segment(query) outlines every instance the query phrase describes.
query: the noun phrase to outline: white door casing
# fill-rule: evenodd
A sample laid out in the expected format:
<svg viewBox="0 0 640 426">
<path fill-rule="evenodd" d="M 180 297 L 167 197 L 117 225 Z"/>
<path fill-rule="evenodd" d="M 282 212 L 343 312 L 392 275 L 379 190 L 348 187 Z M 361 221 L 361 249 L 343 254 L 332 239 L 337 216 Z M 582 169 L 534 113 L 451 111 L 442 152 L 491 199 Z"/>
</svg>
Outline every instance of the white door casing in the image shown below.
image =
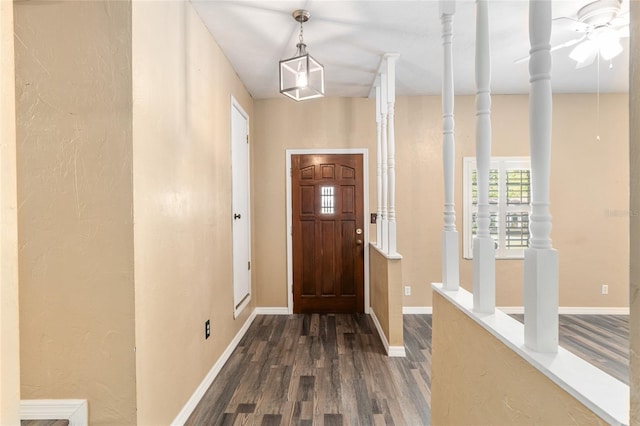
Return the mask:
<svg viewBox="0 0 640 426">
<path fill-rule="evenodd" d="M 233 306 L 234 318 L 238 316 L 251 300 L 251 267 L 250 263 L 251 257 L 251 225 L 249 211 L 250 190 L 249 181 L 249 117 L 236 100 L 232 96 L 231 101 L 231 143 L 232 177 L 232 209 L 231 218 L 233 225 L 232 229 L 233 237 L 233 277 L 234 297 Z"/>
<path fill-rule="evenodd" d="M 364 312 L 370 314 L 370 293 L 369 270 L 369 223 L 368 219 L 370 214 L 369 201 L 369 190 L 368 149 L 364 148 L 347 148 L 343 149 L 339 148 L 334 149 L 330 148 L 328 149 L 286 149 L 285 154 L 286 198 L 287 246 L 287 314 L 293 314 L 293 252 L 292 229 L 292 205 L 291 182 L 291 156 L 298 154 L 361 154 L 363 157 L 363 191 L 365 224 L 364 229 Z"/>
</svg>

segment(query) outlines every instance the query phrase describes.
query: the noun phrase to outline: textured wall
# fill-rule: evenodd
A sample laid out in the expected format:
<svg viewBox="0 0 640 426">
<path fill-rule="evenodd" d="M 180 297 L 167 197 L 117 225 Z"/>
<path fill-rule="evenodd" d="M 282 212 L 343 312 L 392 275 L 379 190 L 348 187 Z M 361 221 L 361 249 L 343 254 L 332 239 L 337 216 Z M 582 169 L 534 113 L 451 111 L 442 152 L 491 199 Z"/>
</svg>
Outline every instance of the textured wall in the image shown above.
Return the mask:
<svg viewBox="0 0 640 426">
<path fill-rule="evenodd" d="M 87 398 L 91 424 L 135 424 L 135 393 L 133 253 L 131 145 L 131 4 L 120 1 L 57 1 L 53 2 L 15 2 L 18 185 L 20 262 L 20 317 L 22 398 Z"/>
<path fill-rule="evenodd" d="M 0 325 L 0 378 L 0 425 L 13 425 L 19 423 L 20 378 L 19 343 L 17 225 L 16 164 L 15 92 L 13 18 L 13 1 L 1 1 L 0 6 L 0 138 L 0 205 Z"/>
<path fill-rule="evenodd" d="M 605 422 L 567 393 L 439 294 L 433 292 L 434 306 L 432 342 L 431 397 L 432 421 L 433 425 L 584 425 L 605 425 Z"/>
<path fill-rule="evenodd" d="M 630 287 L 630 380 L 631 402 L 630 423 L 635 426 L 640 424 L 640 4 L 632 1 L 630 5 L 631 20 L 630 55 L 630 100 L 629 104 L 630 118 L 630 141 L 629 145 L 630 183 Z"/>
<path fill-rule="evenodd" d="M 253 255 L 255 262 L 254 276 L 257 294 L 257 306 L 287 307 L 286 231 L 285 149 L 367 148 L 369 152 L 369 203 L 375 212 L 375 155 L 376 149 L 375 104 L 369 100 L 354 98 L 324 98 L 299 103 L 286 99 L 258 100 L 254 102 L 255 111 L 253 149 L 254 160 L 252 169 L 254 238 Z M 375 227 L 371 226 L 370 236 L 375 238 Z"/>
<path fill-rule="evenodd" d="M 403 346 L 402 293 L 403 295 L 402 282 L 402 261 L 398 259 L 388 259 L 372 246 L 369 247 L 370 258 L 370 304 L 378 320 L 390 346 Z"/>
<path fill-rule="evenodd" d="M 188 1 L 133 2 L 133 136 L 136 340 L 138 423 L 142 425 L 167 425 L 174 419 L 244 323 L 254 306 L 254 301 L 237 320 L 233 319 L 230 135 L 231 94 L 237 99 L 253 120 L 252 99 Z M 204 340 L 204 323 L 211 319 L 212 336 Z"/>
<path fill-rule="evenodd" d="M 372 245 L 369 248 L 370 294 L 370 305 L 384 333 L 389 341 L 389 299 L 388 290 L 389 286 L 388 279 L 388 263 L 386 258 L 377 250 Z"/>
<path fill-rule="evenodd" d="M 626 271 L 628 260 L 628 152 L 627 148 L 628 96 L 623 94 L 603 94 L 600 98 L 600 141 L 595 141 L 598 132 L 595 95 L 555 95 L 554 102 L 551 186 L 552 237 L 554 246 L 560 253 L 560 306 L 628 306 L 628 277 Z M 255 101 L 255 153 L 263 161 L 254 164 L 254 213 L 256 229 L 254 251 L 256 263 L 258 300 L 259 306 L 286 306 L 285 148 L 335 148 L 364 147 L 369 149 L 370 211 L 376 210 L 375 167 L 375 144 L 376 138 L 374 102 L 366 99 L 327 98 L 299 104 L 285 99 Z M 403 296 L 405 306 L 431 306 L 430 283 L 441 281 L 440 248 L 443 206 L 441 111 L 440 97 L 418 97 L 398 97 L 396 105 L 396 204 L 398 227 L 398 250 L 403 256 L 402 267 L 403 285 L 412 285 L 412 296 Z M 493 156 L 528 156 L 528 98 L 524 96 L 493 96 Z M 462 156 L 475 156 L 475 97 L 456 97 L 456 196 L 457 228 L 462 239 Z M 498 306 L 522 306 L 522 260 L 499 260 L 496 266 Z M 471 260 L 461 260 L 461 281 L 468 290 L 471 286 Z M 601 296 L 601 283 L 609 283 L 609 295 Z M 374 224 L 369 235 L 375 238 Z"/>
</svg>

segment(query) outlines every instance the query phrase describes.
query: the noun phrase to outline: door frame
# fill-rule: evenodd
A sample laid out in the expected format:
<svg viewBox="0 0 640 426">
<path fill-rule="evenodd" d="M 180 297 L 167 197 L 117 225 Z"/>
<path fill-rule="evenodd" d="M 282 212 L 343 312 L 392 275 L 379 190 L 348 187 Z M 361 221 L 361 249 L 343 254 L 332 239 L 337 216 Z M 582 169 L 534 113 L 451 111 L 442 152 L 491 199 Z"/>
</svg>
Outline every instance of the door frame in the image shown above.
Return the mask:
<svg viewBox="0 0 640 426">
<path fill-rule="evenodd" d="M 287 306 L 288 314 L 293 314 L 293 255 L 292 224 L 292 200 L 291 187 L 292 183 L 291 170 L 291 155 L 354 154 L 363 156 L 363 205 L 364 241 L 364 312 L 369 315 L 370 309 L 369 268 L 369 232 L 370 222 L 366 219 L 370 216 L 369 199 L 369 193 L 368 152 L 368 148 L 351 148 L 347 149 L 288 149 L 285 151 L 286 159 L 285 163 L 286 189 L 287 253 Z"/>
</svg>

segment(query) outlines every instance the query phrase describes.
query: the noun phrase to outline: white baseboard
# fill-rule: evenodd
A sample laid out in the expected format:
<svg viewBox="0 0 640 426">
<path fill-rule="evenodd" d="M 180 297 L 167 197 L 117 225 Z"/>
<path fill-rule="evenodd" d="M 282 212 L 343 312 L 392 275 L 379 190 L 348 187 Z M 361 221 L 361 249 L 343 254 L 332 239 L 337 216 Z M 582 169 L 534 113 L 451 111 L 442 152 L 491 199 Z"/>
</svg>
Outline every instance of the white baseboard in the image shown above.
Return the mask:
<svg viewBox="0 0 640 426">
<path fill-rule="evenodd" d="M 404 346 L 390 346 L 387 339 L 377 318 L 373 309 L 369 309 L 369 313 L 375 325 L 377 330 L 386 352 L 389 357 L 406 357 L 406 352 Z"/>
<path fill-rule="evenodd" d="M 416 314 L 432 314 L 432 307 L 430 306 L 404 306 L 403 309 L 403 315 Z"/>
<path fill-rule="evenodd" d="M 256 307 L 255 310 L 255 314 L 260 315 L 289 315 L 289 312 L 287 307 Z"/>
<path fill-rule="evenodd" d="M 559 307 L 559 314 L 586 315 L 629 315 L 630 311 L 628 307 Z M 432 314 L 432 307 L 428 306 L 421 307 L 419 306 L 405 306 L 403 309 L 403 315 L 418 314 Z M 496 307 L 507 314 L 523 314 L 524 310 L 523 306 L 502 306 L 504 307 Z"/>
<path fill-rule="evenodd" d="M 88 407 L 87 400 L 81 399 L 70 399 L 66 400 L 48 399 L 40 400 L 20 400 L 20 420 L 69 420 L 69 426 L 88 426 Z"/>
<path fill-rule="evenodd" d="M 258 309 L 254 310 L 220 357 L 216 362 L 181 410 L 171 424 L 173 426 L 183 426 L 204 395 L 227 361 L 254 320 Z"/>
<path fill-rule="evenodd" d="M 559 307 L 558 314 L 581 315 L 629 315 L 630 311 L 628 307 Z M 524 310 L 523 306 L 504 306 L 506 307 L 496 307 L 506 314 L 523 314 Z"/>
</svg>

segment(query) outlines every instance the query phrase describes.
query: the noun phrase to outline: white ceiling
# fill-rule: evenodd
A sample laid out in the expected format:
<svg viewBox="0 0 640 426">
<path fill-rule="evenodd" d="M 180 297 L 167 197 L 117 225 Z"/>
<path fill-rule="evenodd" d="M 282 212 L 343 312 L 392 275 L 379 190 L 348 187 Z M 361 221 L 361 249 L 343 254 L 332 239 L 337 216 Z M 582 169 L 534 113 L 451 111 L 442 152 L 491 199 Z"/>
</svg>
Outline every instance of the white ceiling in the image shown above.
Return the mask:
<svg viewBox="0 0 640 426">
<path fill-rule="evenodd" d="M 327 96 L 365 97 L 369 94 L 382 54 L 394 52 L 401 55 L 397 65 L 397 95 L 427 95 L 440 93 L 442 60 L 441 28 L 438 0 L 408 1 L 369 1 L 363 0 L 343 1 L 321 0 L 292 1 L 214 0 L 190 0 L 195 8 L 254 98 L 273 98 L 281 96 L 278 92 L 278 60 L 294 56 L 300 26 L 290 15 L 294 9 L 308 9 L 312 17 L 304 26 L 304 39 L 310 54 L 325 66 Z M 492 93 L 515 94 L 528 92 L 528 62 L 514 63 L 516 59 L 528 55 L 528 0 L 490 0 L 489 11 L 491 39 Z M 455 90 L 457 94 L 475 94 L 474 70 L 475 6 L 473 0 L 458 0 L 454 24 L 454 56 Z M 596 63 L 582 69 L 575 69 L 575 62 L 567 57 L 571 47 L 553 52 L 552 87 L 556 93 L 594 93 L 598 87 L 598 67 Z M 599 62 L 599 87 L 601 92 L 626 92 L 628 88 L 628 39 L 623 39 L 624 52 L 610 62 Z M 553 16 L 576 16 L 577 10 L 591 0 L 553 0 Z M 577 37 L 566 20 L 553 21 L 552 46 Z M 628 0 L 623 0 L 622 11 L 628 11 Z"/>
</svg>

